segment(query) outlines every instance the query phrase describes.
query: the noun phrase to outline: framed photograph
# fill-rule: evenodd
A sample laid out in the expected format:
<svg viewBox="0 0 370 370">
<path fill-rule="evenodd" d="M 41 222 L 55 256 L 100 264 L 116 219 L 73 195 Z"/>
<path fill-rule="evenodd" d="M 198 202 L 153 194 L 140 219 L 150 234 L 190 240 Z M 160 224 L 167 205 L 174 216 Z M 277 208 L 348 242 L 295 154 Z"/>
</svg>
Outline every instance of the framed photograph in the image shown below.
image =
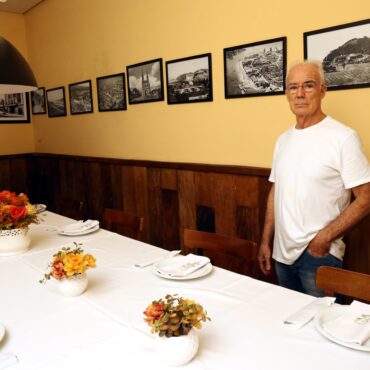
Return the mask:
<svg viewBox="0 0 370 370">
<path fill-rule="evenodd" d="M 46 107 L 45 88 L 41 87 L 36 90 L 31 92 L 31 102 L 32 114 L 35 115 L 42 114 L 46 114 Z"/>
<path fill-rule="evenodd" d="M 167 100 L 168 104 L 176 104 L 213 101 L 212 78 L 211 53 L 205 54 L 179 59 L 166 62 L 167 86 Z"/>
<path fill-rule="evenodd" d="M 30 123 L 30 117 L 29 100 L 28 93 L 16 93 L 6 94 L 0 93 L 0 123 Z"/>
<path fill-rule="evenodd" d="M 325 80 L 329 90 L 347 89 L 369 87 L 370 85 L 370 19 L 337 26 L 304 33 L 304 55 L 305 59 L 317 60 L 322 62 L 325 76 Z"/>
<path fill-rule="evenodd" d="M 47 106 L 48 112 L 48 116 L 51 117 L 56 117 L 65 116 L 67 115 L 66 110 L 65 91 L 64 87 L 65 86 L 46 90 Z"/>
<path fill-rule="evenodd" d="M 134 104 L 152 102 L 164 100 L 163 87 L 163 67 L 162 58 L 153 60 L 133 65 L 127 66 L 128 96 L 129 104 Z"/>
<path fill-rule="evenodd" d="M 232 98 L 249 97 L 284 94 L 285 90 L 286 62 L 286 37 L 277 38 L 228 48 L 224 48 L 224 68 L 225 90 L 225 98 Z"/>
<path fill-rule="evenodd" d="M 91 84 L 91 80 L 87 80 L 77 83 L 69 84 L 69 93 L 70 107 L 70 111 L 72 115 L 91 113 L 93 112 L 92 91 Z"/>
<path fill-rule="evenodd" d="M 125 81 L 125 75 L 126 74 L 122 73 L 112 75 L 100 77 L 96 79 L 97 83 L 98 104 L 98 108 L 99 112 L 118 111 L 126 110 L 127 108 L 126 102 Z"/>
</svg>

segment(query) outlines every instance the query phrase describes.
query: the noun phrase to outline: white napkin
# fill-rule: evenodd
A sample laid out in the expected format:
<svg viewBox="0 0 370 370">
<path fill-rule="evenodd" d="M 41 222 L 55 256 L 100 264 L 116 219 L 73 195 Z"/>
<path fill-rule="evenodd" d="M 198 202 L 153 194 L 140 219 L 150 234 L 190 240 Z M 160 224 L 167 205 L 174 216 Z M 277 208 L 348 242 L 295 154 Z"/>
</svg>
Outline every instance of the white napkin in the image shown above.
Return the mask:
<svg viewBox="0 0 370 370">
<path fill-rule="evenodd" d="M 11 353 L 0 353 L 0 370 L 1 370 L 5 369 L 17 363 L 18 361 L 18 360 L 17 356 Z"/>
<path fill-rule="evenodd" d="M 187 276 L 191 274 L 204 266 L 209 263 L 210 263 L 210 259 L 208 257 L 193 255 L 195 254 L 189 254 L 185 256 L 178 256 L 171 258 L 165 260 L 160 263 L 156 264 L 155 267 L 160 273 L 168 276 L 179 277 Z"/>
<path fill-rule="evenodd" d="M 83 222 L 78 222 L 67 225 L 62 227 L 61 230 L 62 232 L 73 233 L 77 233 L 90 229 L 99 225 L 99 221 L 95 220 L 87 220 Z"/>
<path fill-rule="evenodd" d="M 333 320 L 330 321 L 323 324 L 324 330 L 334 337 L 344 342 L 362 345 L 370 338 L 370 305 L 356 301 L 354 301 L 349 307 L 349 311 Z"/>
<path fill-rule="evenodd" d="M 290 327 L 295 329 L 299 329 L 309 322 L 322 308 L 327 307 L 333 304 L 335 300 L 335 297 L 322 297 L 316 299 L 312 302 L 302 308 L 288 317 L 283 322 Z"/>
</svg>

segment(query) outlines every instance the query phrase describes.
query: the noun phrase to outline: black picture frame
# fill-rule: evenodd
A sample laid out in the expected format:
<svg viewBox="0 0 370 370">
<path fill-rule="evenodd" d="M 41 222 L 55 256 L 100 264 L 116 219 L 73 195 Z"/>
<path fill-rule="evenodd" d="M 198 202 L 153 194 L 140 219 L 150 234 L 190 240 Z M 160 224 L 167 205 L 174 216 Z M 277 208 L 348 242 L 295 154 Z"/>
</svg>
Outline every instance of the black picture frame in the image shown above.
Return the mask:
<svg viewBox="0 0 370 370">
<path fill-rule="evenodd" d="M 86 80 L 75 83 L 69 84 L 69 93 L 70 111 L 71 115 L 75 115 L 93 113 L 93 104 L 92 91 L 91 80 Z"/>
<path fill-rule="evenodd" d="M 225 99 L 277 95 L 285 94 L 285 85 L 287 58 L 287 37 L 283 37 L 275 38 L 251 43 L 225 48 L 223 53 L 224 59 L 224 79 Z"/>
<path fill-rule="evenodd" d="M 326 84 L 329 90 L 336 90 L 360 88 L 370 87 L 370 19 L 368 19 L 335 26 L 303 33 L 304 49 L 304 59 L 315 60 L 322 62 L 323 66 Z"/>
<path fill-rule="evenodd" d="M 118 73 L 116 74 L 108 75 L 96 78 L 97 89 L 98 103 L 98 108 L 99 112 L 120 111 L 127 110 L 126 96 L 125 79 L 125 73 Z"/>
<path fill-rule="evenodd" d="M 44 87 L 40 87 L 36 90 L 31 92 L 31 103 L 32 115 L 37 115 L 46 114 L 46 100 L 45 89 Z"/>
<path fill-rule="evenodd" d="M 50 118 L 66 116 L 67 115 L 66 106 L 65 94 L 65 90 L 64 86 L 60 87 L 59 87 L 51 89 L 47 89 L 46 92 L 47 107 L 48 115 Z"/>
<path fill-rule="evenodd" d="M 13 124 L 30 123 L 30 117 L 29 98 L 28 93 L 12 93 L 8 94 L 0 93 L 0 124 Z"/>
<path fill-rule="evenodd" d="M 128 97 L 129 104 L 135 104 L 164 101 L 163 74 L 163 62 L 162 58 L 159 58 L 148 61 L 127 66 L 126 69 L 127 73 Z"/>
<path fill-rule="evenodd" d="M 170 104 L 181 104 L 188 103 L 209 102 L 213 101 L 212 70 L 212 61 L 211 52 L 179 59 L 166 61 L 167 103 Z"/>
</svg>

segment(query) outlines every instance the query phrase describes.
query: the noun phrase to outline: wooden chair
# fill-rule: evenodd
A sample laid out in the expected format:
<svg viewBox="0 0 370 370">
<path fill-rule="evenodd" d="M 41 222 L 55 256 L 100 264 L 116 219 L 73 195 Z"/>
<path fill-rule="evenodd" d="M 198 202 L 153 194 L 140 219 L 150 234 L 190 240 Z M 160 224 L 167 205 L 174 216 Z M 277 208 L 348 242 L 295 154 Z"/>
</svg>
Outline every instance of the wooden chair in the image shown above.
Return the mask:
<svg viewBox="0 0 370 370">
<path fill-rule="evenodd" d="M 55 204 L 56 212 L 67 217 L 77 220 L 81 220 L 85 218 L 85 213 L 84 202 L 80 200 L 73 199 L 62 197 L 57 197 L 55 200 Z"/>
<path fill-rule="evenodd" d="M 332 267 L 326 266 L 322 266 L 318 268 L 316 275 L 316 284 L 318 288 L 324 291 L 327 296 L 332 296 L 336 293 L 368 302 L 370 303 L 370 275 Z"/>
<path fill-rule="evenodd" d="M 144 223 L 143 217 L 138 216 L 134 214 L 120 210 L 110 209 L 108 208 L 104 210 L 104 222 L 105 226 L 108 230 L 113 231 L 125 236 L 129 237 L 133 239 L 141 240 Z"/>
<path fill-rule="evenodd" d="M 218 234 L 199 231 L 188 229 L 184 229 L 184 244 L 183 251 L 185 254 L 189 252 L 205 255 L 211 259 L 212 264 L 226 269 L 235 272 L 255 277 L 258 271 L 257 256 L 257 245 L 255 242 L 235 237 L 231 237 Z"/>
</svg>

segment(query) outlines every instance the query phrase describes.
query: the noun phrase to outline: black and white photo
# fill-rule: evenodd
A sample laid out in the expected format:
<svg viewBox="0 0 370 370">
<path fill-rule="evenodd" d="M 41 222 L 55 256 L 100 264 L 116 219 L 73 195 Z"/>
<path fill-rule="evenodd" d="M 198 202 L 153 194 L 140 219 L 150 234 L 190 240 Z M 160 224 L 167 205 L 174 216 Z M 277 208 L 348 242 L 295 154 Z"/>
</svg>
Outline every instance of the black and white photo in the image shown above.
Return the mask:
<svg viewBox="0 0 370 370">
<path fill-rule="evenodd" d="M 163 63 L 161 58 L 133 65 L 127 66 L 128 94 L 129 103 L 134 104 L 152 102 L 164 100 L 163 87 Z"/>
<path fill-rule="evenodd" d="M 323 65 L 325 80 L 328 90 L 333 90 L 355 88 L 370 87 L 370 19 L 365 20 L 304 33 L 304 53 L 305 59 L 321 61 Z"/>
<path fill-rule="evenodd" d="M 65 91 L 64 86 L 56 88 L 46 90 L 46 92 L 48 115 L 50 117 L 56 117 L 65 116 L 67 115 L 66 110 Z"/>
<path fill-rule="evenodd" d="M 207 52 L 207 54 L 198 55 L 166 62 L 167 84 L 167 100 L 168 104 L 176 104 L 198 102 L 205 102 L 213 100 L 212 81 L 211 54 Z"/>
<path fill-rule="evenodd" d="M 36 90 L 31 92 L 31 100 L 32 114 L 35 115 L 42 114 L 46 114 L 46 106 L 45 91 L 45 87 L 41 87 Z"/>
<path fill-rule="evenodd" d="M 126 102 L 125 83 L 125 73 L 120 73 L 118 74 L 110 75 L 97 78 L 98 109 L 101 112 L 126 110 L 127 108 Z"/>
<path fill-rule="evenodd" d="M 286 37 L 272 39 L 243 45 L 226 48 L 224 50 L 224 67 L 225 89 L 225 98 L 234 98 L 285 94 L 286 56 Z"/>
<path fill-rule="evenodd" d="M 29 108 L 28 93 L 14 93 L 6 94 L 0 93 L 0 123 L 30 123 L 30 115 Z"/>
<path fill-rule="evenodd" d="M 79 114 L 92 113 L 93 111 L 92 93 L 91 84 L 91 80 L 82 81 L 77 83 L 69 84 L 69 90 L 70 110 L 72 115 Z"/>
</svg>

